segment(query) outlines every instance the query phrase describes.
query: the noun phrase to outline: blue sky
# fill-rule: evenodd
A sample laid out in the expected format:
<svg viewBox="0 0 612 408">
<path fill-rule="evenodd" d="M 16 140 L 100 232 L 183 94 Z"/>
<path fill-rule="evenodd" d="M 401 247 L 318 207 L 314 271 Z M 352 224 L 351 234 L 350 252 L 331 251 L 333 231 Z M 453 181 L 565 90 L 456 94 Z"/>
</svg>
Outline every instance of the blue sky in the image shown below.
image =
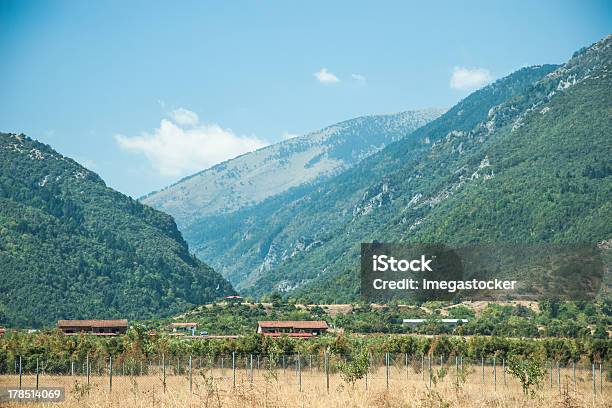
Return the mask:
<svg viewBox="0 0 612 408">
<path fill-rule="evenodd" d="M 345 2 L 313 1 L 204 2 L 72 1 L 0 1 L 0 55 L 4 56 L 0 71 L 0 131 L 21 132 L 46 143 L 99 173 L 109 186 L 136 197 L 169 184 L 186 175 L 237 154 L 297 134 L 306 133 L 354 116 L 432 107 L 450 107 L 473 89 L 526 65 L 564 62 L 578 49 L 611 33 L 612 7 L 609 1 L 504 2 L 500 1 Z"/>
</svg>

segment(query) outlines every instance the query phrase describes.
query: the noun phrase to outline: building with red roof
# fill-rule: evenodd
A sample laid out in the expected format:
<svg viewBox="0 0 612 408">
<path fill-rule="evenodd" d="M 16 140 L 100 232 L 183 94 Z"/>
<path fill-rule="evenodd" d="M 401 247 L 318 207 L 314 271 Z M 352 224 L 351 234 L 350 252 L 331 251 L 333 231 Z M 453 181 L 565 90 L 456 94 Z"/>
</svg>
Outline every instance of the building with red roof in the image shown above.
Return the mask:
<svg viewBox="0 0 612 408">
<path fill-rule="evenodd" d="M 284 335 L 291 337 L 302 338 L 307 338 L 320 335 L 325 334 L 329 328 L 327 322 L 323 321 L 258 321 L 257 333 L 272 337 L 278 337 Z"/>
<path fill-rule="evenodd" d="M 66 335 L 76 335 L 82 333 L 100 336 L 113 336 L 126 333 L 128 326 L 128 321 L 125 319 L 117 319 L 113 320 L 58 320 L 57 327 Z"/>
</svg>

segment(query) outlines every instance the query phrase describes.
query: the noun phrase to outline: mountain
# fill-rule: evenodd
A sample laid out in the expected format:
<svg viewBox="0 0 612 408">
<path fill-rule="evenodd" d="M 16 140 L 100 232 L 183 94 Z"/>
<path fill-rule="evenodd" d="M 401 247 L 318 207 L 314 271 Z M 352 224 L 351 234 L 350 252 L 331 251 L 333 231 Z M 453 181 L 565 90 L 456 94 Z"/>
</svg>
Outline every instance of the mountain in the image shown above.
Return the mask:
<svg viewBox="0 0 612 408">
<path fill-rule="evenodd" d="M 299 287 L 305 282 L 312 279 L 311 274 L 328 277 L 330 264 L 350 247 L 357 248 L 362 239 L 359 235 L 364 227 L 356 224 L 362 222 L 377 223 L 373 214 L 389 204 L 389 199 L 401 192 L 388 190 L 388 176 L 397 173 L 400 178 L 414 167 L 435 142 L 433 138 L 452 130 L 467 131 L 486 118 L 491 108 L 524 90 L 556 67 L 546 66 L 520 71 L 471 95 L 445 114 L 337 176 L 317 185 L 302 186 L 270 198 L 259 204 L 241 209 L 232 213 L 210 216 L 195 222 L 183 229 L 186 238 L 199 256 L 209 262 L 240 290 L 248 293 L 261 294 L 273 290 L 284 291 Z M 307 265 L 300 262 L 311 253 L 316 254 L 325 248 L 331 248 L 330 259 L 316 259 L 316 263 Z M 292 274 L 299 271 L 304 274 L 297 280 Z M 292 264 L 289 272 L 283 267 Z M 355 241 L 345 240 L 350 235 Z"/>
<path fill-rule="evenodd" d="M 342 122 L 313 133 L 290 139 L 226 161 L 182 180 L 158 192 L 151 193 L 140 200 L 144 203 L 173 215 L 181 229 L 189 227 L 193 222 L 212 215 L 225 214 L 260 202 L 271 196 L 285 192 L 291 188 L 311 184 L 339 173 L 392 142 L 398 140 L 414 130 L 439 116 L 444 111 L 437 109 L 426 109 L 395 114 L 360 117 Z"/>
<path fill-rule="evenodd" d="M 524 68 L 470 95 L 440 117 L 303 195 L 287 193 L 208 225 L 220 235 L 205 245 L 223 249 L 210 260 L 231 260 L 231 271 L 223 271 L 243 292 L 258 295 L 277 290 L 307 302 L 352 302 L 359 298 L 359 246 L 361 242 L 435 242 L 453 244 L 482 242 L 559 243 L 596 243 L 612 237 L 611 140 L 611 36 L 578 52 L 562 66 L 548 65 Z M 272 213 L 265 212 L 266 204 L 278 209 Z"/>
<path fill-rule="evenodd" d="M 191 255 L 172 217 L 140 203 L 107 187 L 99 176 L 49 147 L 23 135 L 0 133 L 0 325 L 38 327 L 52 325 L 57 319 L 74 318 L 143 318 L 177 313 L 191 305 L 204 303 L 224 295 L 234 293 L 233 287 L 211 268 Z"/>
</svg>

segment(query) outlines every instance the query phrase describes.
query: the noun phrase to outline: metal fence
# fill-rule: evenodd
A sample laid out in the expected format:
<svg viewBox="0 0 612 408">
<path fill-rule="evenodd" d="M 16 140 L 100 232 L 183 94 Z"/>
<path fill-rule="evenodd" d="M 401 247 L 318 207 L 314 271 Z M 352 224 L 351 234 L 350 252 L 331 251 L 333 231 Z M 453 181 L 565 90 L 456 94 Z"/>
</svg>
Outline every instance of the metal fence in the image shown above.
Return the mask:
<svg viewBox="0 0 612 408">
<path fill-rule="evenodd" d="M 0 385 L 15 387 L 45 387 L 56 386 L 61 382 L 80 385 L 86 391 L 92 385 L 111 393 L 119 388 L 152 387 L 163 393 L 191 391 L 210 381 L 219 381 L 232 388 L 246 384 L 280 383 L 300 391 L 313 387 L 329 392 L 344 383 L 341 366 L 351 360 L 350 356 L 327 353 L 308 355 L 293 354 L 273 355 L 231 353 L 211 356 L 161 354 L 144 357 L 133 357 L 122 355 L 109 357 L 89 356 L 78 359 L 61 359 L 42 356 L 18 356 L 5 362 L 0 372 Z M 466 384 L 479 385 L 484 391 L 497 392 L 511 387 L 520 388 L 520 382 L 509 373 L 507 361 L 498 357 L 469 358 L 461 356 L 439 356 L 384 353 L 370 356 L 370 363 L 366 374 L 353 385 L 382 389 L 410 383 L 432 388 L 443 384 L 459 386 Z M 592 392 L 593 396 L 603 395 L 612 380 L 612 371 L 608 363 L 568 362 L 548 361 L 545 366 L 546 374 L 543 384 L 544 391 L 561 394 L 562 389 L 579 390 L 583 392 Z"/>
</svg>

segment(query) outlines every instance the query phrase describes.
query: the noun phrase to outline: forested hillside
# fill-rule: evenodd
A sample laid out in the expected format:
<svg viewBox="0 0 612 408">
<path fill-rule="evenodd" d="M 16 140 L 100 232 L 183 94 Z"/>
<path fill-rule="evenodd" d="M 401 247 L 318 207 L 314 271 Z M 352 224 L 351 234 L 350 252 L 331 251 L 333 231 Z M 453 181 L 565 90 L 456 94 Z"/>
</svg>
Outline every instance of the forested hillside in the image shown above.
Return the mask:
<svg viewBox="0 0 612 408">
<path fill-rule="evenodd" d="M 426 153 L 409 161 L 383 179 L 371 181 L 361 200 L 353 201 L 352 219 L 323 246 L 299 259 L 293 258 L 275 270 L 277 281 L 292 276 L 300 296 L 323 296 L 336 299 L 340 296 L 354 298 L 358 292 L 357 266 L 358 251 L 344 242 L 374 241 L 439 242 L 452 244 L 482 242 L 491 243 L 584 243 L 595 244 L 612 239 L 612 168 L 608 159 L 612 156 L 612 97 L 612 37 L 608 38 L 575 54 L 571 60 L 521 92 L 489 110 L 486 117 L 471 127 L 423 128 L 411 141 L 418 144 L 428 137 L 433 143 Z M 382 184 L 386 185 L 381 204 L 367 215 L 359 212 L 371 199 L 371 190 Z M 383 153 L 397 158 L 407 153 L 409 143 L 399 143 Z M 326 279 L 314 278 L 319 272 L 315 267 L 324 259 L 332 259 Z M 260 288 L 263 279 L 254 286 Z M 449 114 L 458 113 L 454 108 Z"/>
<path fill-rule="evenodd" d="M 493 243 L 599 243 L 612 237 L 611 144 L 611 37 L 576 53 L 570 61 L 559 67 L 550 65 L 524 68 L 472 94 L 439 118 L 304 195 L 280 196 L 270 200 L 285 200 L 279 210 L 264 217 L 258 216 L 267 202 L 246 212 L 244 217 L 229 217 L 227 247 L 217 255 L 237 260 L 236 267 L 225 275 L 239 274 L 238 288 L 256 295 L 277 290 L 302 300 L 328 302 L 353 301 L 359 297 L 359 243 L 364 242 L 440 242 L 450 244 L 482 242 Z"/>
<path fill-rule="evenodd" d="M 471 95 L 437 119 L 380 152 L 364 160 L 360 164 L 323 184 L 300 189 L 296 188 L 251 207 L 226 215 L 219 215 L 185 229 L 187 239 L 194 242 L 199 254 L 214 265 L 228 258 L 236 260 L 223 266 L 223 273 L 239 288 L 255 293 L 264 293 L 272 289 L 285 290 L 301 285 L 302 277 L 295 283 L 293 273 L 308 270 L 307 275 L 328 276 L 336 270 L 329 266 L 350 247 L 356 250 L 363 238 L 359 236 L 372 223 L 385 223 L 386 218 L 378 219 L 373 215 L 403 193 L 388 189 L 389 176 L 396 174 L 401 177 L 421 160 L 440 136 L 452 130 L 465 131 L 472 128 L 487 117 L 488 111 L 494 106 L 521 92 L 555 68 L 553 65 L 522 70 Z M 331 252 L 325 260 L 317 257 L 310 263 L 308 254 L 327 249 Z M 195 241 L 199 229 L 212 232 L 206 234 L 207 240 Z M 295 260 L 290 271 L 283 270 L 279 265 Z M 356 258 L 350 261 L 351 268 L 358 263 Z M 346 239 L 350 231 L 354 231 L 350 239 Z M 357 220 L 365 226 L 356 226 Z M 311 264 L 305 266 L 302 259 Z M 252 284 L 261 277 L 256 286 Z"/>
<path fill-rule="evenodd" d="M 212 269 L 190 254 L 186 244 L 171 217 L 108 188 L 99 176 L 42 144 L 23 135 L 0 134 L 0 325 L 35 327 L 52 324 L 59 318 L 138 318 L 168 315 L 178 312 L 191 305 L 203 303 L 233 292 L 231 285 Z"/>
</svg>

